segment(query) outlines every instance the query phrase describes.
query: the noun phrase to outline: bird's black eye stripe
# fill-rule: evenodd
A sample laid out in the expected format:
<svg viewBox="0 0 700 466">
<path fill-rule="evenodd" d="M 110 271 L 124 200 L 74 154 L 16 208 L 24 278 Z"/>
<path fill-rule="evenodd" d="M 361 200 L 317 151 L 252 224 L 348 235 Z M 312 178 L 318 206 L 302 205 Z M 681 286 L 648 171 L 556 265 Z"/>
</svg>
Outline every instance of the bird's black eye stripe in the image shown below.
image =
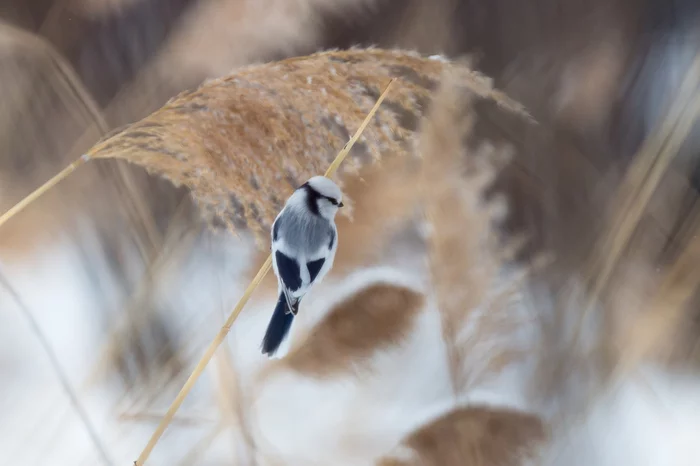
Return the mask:
<svg viewBox="0 0 700 466">
<path fill-rule="evenodd" d="M 336 206 L 340 205 L 339 204 L 339 202 L 335 199 L 331 197 L 320 195 L 319 196 L 325 199 L 331 203 L 332 204 Z"/>
<path fill-rule="evenodd" d="M 331 197 L 322 195 L 316 191 L 307 181 L 297 189 L 305 189 L 308 195 L 307 201 L 309 208 L 313 213 L 318 214 L 318 209 L 315 201 L 321 198 L 325 199 L 335 206 L 339 206 L 340 202 Z"/>
</svg>

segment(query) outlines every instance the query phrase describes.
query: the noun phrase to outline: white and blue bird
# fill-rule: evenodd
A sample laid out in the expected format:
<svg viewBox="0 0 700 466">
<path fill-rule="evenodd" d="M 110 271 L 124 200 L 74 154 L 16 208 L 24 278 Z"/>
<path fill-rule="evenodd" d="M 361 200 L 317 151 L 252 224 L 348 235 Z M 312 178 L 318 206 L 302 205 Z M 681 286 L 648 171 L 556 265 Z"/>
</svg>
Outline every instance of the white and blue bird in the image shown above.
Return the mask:
<svg viewBox="0 0 700 466">
<path fill-rule="evenodd" d="M 272 357 L 288 334 L 294 318 L 298 312 L 301 300 L 313 285 L 319 283 L 332 268 L 338 242 L 335 218 L 338 208 L 343 207 L 341 190 L 332 180 L 323 176 L 315 176 L 298 188 L 290 197 L 272 225 L 271 244 L 273 270 L 278 279 L 278 300 L 262 342 L 262 353 Z"/>
</svg>

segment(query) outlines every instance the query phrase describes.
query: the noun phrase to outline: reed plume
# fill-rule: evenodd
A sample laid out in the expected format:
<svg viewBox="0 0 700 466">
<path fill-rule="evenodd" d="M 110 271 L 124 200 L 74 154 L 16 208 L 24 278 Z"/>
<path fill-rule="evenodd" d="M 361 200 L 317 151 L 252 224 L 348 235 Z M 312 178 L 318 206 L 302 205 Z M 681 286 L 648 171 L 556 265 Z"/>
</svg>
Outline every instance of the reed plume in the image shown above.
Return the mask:
<svg viewBox="0 0 700 466">
<path fill-rule="evenodd" d="M 312 175 L 323 171 L 339 147 L 344 145 L 352 129 L 358 126 L 390 78 L 397 77 L 396 87 L 350 155 L 347 165 L 341 172 L 355 172 L 362 166 L 380 159 L 384 152 L 399 153 L 412 146 L 416 122 L 423 112 L 440 73 L 447 68 L 454 68 L 464 82 L 480 95 L 487 96 L 507 108 L 526 115 L 521 106 L 491 88 L 487 79 L 465 67 L 440 60 L 424 58 L 412 53 L 374 49 L 325 52 L 242 69 L 227 77 L 207 82 L 198 89 L 182 93 L 153 114 L 97 144 L 87 154 L 93 158 L 119 157 L 138 164 L 178 184 L 187 186 L 209 220 L 234 230 L 247 226 L 260 237 L 266 236 L 271 222 L 291 190 Z"/>
</svg>

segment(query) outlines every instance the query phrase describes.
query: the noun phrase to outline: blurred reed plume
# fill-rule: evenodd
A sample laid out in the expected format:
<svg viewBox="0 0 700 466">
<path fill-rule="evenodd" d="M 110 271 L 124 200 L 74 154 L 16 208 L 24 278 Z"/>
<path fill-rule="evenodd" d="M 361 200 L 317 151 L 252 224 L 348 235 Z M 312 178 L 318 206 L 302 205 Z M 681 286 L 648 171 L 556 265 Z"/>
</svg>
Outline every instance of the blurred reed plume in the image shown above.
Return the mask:
<svg viewBox="0 0 700 466">
<path fill-rule="evenodd" d="M 313 174 L 322 172 L 336 150 L 344 144 L 350 134 L 348 128 L 357 127 L 390 77 L 399 77 L 395 90 L 377 114 L 377 122 L 369 127 L 351 154 L 344 172 L 355 172 L 363 165 L 379 159 L 383 152 L 398 152 L 410 147 L 415 124 L 441 71 L 452 64 L 404 52 L 369 49 L 320 53 L 311 56 L 245 68 L 228 77 L 210 81 L 196 90 L 184 93 L 153 114 L 96 145 L 88 154 L 95 158 L 119 157 L 144 166 L 151 172 L 160 174 L 177 184 L 187 186 L 210 220 L 234 229 L 245 225 L 260 236 L 266 235 L 272 220 L 291 190 Z M 490 88 L 486 79 L 467 68 L 459 68 L 461 77 L 482 95 L 488 95 L 504 107 L 523 112 L 521 107 Z M 315 123 L 320 125 L 312 129 L 308 126 Z"/>
<path fill-rule="evenodd" d="M 491 335 L 506 334 L 522 325 L 508 308 L 518 298 L 518 280 L 503 280 L 504 267 L 520 250 L 513 238 L 500 238 L 496 233 L 507 216 L 507 202 L 503 195 L 486 197 L 499 172 L 510 160 L 511 146 L 495 147 L 486 140 L 470 149 L 464 147 L 465 141 L 473 141 L 474 120 L 480 117 L 475 111 L 474 101 L 480 97 L 459 90 L 457 77 L 446 74 L 446 79 L 434 98 L 431 109 L 420 130 L 419 151 L 423 159 L 422 176 L 420 189 L 427 219 L 431 282 L 442 318 L 444 339 L 448 350 L 454 392 L 456 397 L 462 396 L 469 387 L 477 385 L 519 356 L 506 342 L 485 345 L 476 335 Z"/>
<path fill-rule="evenodd" d="M 331 449 L 338 461 L 381 464 L 435 464 L 456 465 L 482 457 L 484 464 L 514 464 L 535 457 L 545 438 L 544 425 L 537 416 L 523 412 L 523 408 L 504 410 L 482 405 L 472 395 L 497 380 L 506 369 L 524 363 L 527 346 L 521 335 L 528 323 L 513 308 L 523 285 L 526 268 L 510 264 L 520 244 L 498 234 L 506 212 L 505 199 L 488 194 L 499 172 L 510 160 L 509 147 L 477 143 L 472 124 L 482 116 L 476 102 L 494 102 L 487 92 L 477 91 L 460 77 L 459 70 L 445 69 L 437 78 L 437 83 L 416 125 L 415 142 L 403 154 L 390 156 L 388 163 L 361 168 L 364 183 L 349 195 L 357 204 L 382 203 L 385 193 L 411 207 L 382 204 L 383 211 L 402 214 L 388 229 L 382 215 L 367 215 L 358 207 L 353 218 L 374 234 L 363 234 L 358 242 L 347 232 L 353 224 L 339 223 L 339 236 L 356 255 L 372 258 L 366 262 L 353 260 L 353 254 L 346 255 L 332 271 L 328 281 L 318 286 L 293 332 L 290 350 L 280 361 L 262 365 L 249 390 L 253 437 L 263 464 L 306 464 L 330 460 Z M 307 432 L 288 433 L 283 439 L 277 427 L 292 422 L 297 411 L 317 411 L 316 403 L 328 406 L 323 422 L 313 420 Z M 334 432 L 319 432 L 331 445 L 308 450 L 301 448 L 309 443 L 317 430 L 332 427 Z M 281 400 L 279 393 L 285 386 L 294 391 L 294 406 Z M 403 184 L 382 183 L 393 172 L 405 176 Z M 533 131 L 537 129 L 520 113 L 501 108 L 501 112 L 522 119 Z M 407 405 L 416 406 L 399 421 L 395 410 Z M 270 282 L 264 299 L 265 307 L 274 299 L 274 288 Z M 396 399 L 383 400 L 380 392 L 396 393 Z M 381 424 L 374 429 L 363 415 Z M 262 307 L 248 310 L 250 320 Z M 384 254 L 366 253 L 381 248 Z M 498 434 L 489 430 L 498 424 Z M 469 150 L 473 144 L 482 150 Z"/>
<path fill-rule="evenodd" d="M 539 450 L 546 437 L 541 421 L 535 416 L 513 410 L 482 407 L 470 407 L 456 410 L 413 433 L 405 439 L 402 445 L 403 450 L 397 450 L 397 457 L 387 457 L 380 460 L 377 466 L 416 466 L 420 465 L 441 466 L 454 466 L 466 464 L 477 466 L 517 466 L 525 464 L 537 464 Z"/>
<path fill-rule="evenodd" d="M 516 312 L 528 271 L 527 267 L 514 267 L 512 262 L 523 242 L 513 237 L 505 237 L 497 231 L 507 215 L 507 200 L 502 196 L 487 195 L 501 169 L 510 162 L 512 148 L 508 145 L 495 146 L 489 140 L 474 145 L 474 124 L 480 117 L 473 102 L 478 98 L 458 87 L 459 80 L 447 74 L 435 96 L 431 109 L 420 128 L 419 150 L 423 158 L 422 194 L 427 221 L 431 284 L 442 323 L 442 337 L 446 347 L 451 383 L 456 402 L 456 408 L 412 433 L 400 444 L 398 457 L 384 460 L 381 465 L 446 464 L 518 465 L 536 459 L 546 437 L 544 424 L 537 416 L 519 411 L 482 406 L 460 407 L 474 389 L 498 378 L 503 371 L 526 360 L 531 349 L 518 334 L 529 325 L 528 318 Z"/>
<path fill-rule="evenodd" d="M 424 306 L 424 297 L 419 293 L 407 287 L 386 283 L 371 285 L 358 291 L 333 308 L 324 319 L 313 327 L 313 331 L 302 341 L 297 344 L 283 362 L 291 370 L 324 379 L 340 374 L 361 374 L 367 371 L 363 366 L 374 353 L 399 345 L 408 335 L 415 324 L 416 317 Z"/>
<path fill-rule="evenodd" d="M 264 263 L 226 320 L 220 331 L 209 346 L 173 402 L 170 406 L 166 414 L 145 448 L 134 465 L 144 464 L 150 453 L 167 427 L 172 421 L 175 414 L 213 357 L 218 348 L 228 334 L 233 324 L 240 314 L 251 296 L 271 268 L 273 256 L 271 254 Z M 395 78 L 390 81 L 360 125 L 353 136 L 342 148 L 326 170 L 324 176 L 329 178 L 333 177 L 385 99 L 395 81 Z"/>
</svg>

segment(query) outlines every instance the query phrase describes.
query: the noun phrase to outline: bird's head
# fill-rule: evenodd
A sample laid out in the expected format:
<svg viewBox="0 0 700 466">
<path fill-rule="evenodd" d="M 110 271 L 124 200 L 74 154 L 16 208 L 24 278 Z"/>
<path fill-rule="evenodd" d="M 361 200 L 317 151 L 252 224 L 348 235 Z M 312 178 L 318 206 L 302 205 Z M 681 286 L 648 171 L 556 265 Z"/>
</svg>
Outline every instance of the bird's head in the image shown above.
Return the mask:
<svg viewBox="0 0 700 466">
<path fill-rule="evenodd" d="M 311 211 L 329 220 L 333 220 L 339 208 L 343 206 L 341 189 L 331 180 L 324 176 L 314 176 L 298 189 L 305 191 L 306 195 L 307 205 Z"/>
</svg>

